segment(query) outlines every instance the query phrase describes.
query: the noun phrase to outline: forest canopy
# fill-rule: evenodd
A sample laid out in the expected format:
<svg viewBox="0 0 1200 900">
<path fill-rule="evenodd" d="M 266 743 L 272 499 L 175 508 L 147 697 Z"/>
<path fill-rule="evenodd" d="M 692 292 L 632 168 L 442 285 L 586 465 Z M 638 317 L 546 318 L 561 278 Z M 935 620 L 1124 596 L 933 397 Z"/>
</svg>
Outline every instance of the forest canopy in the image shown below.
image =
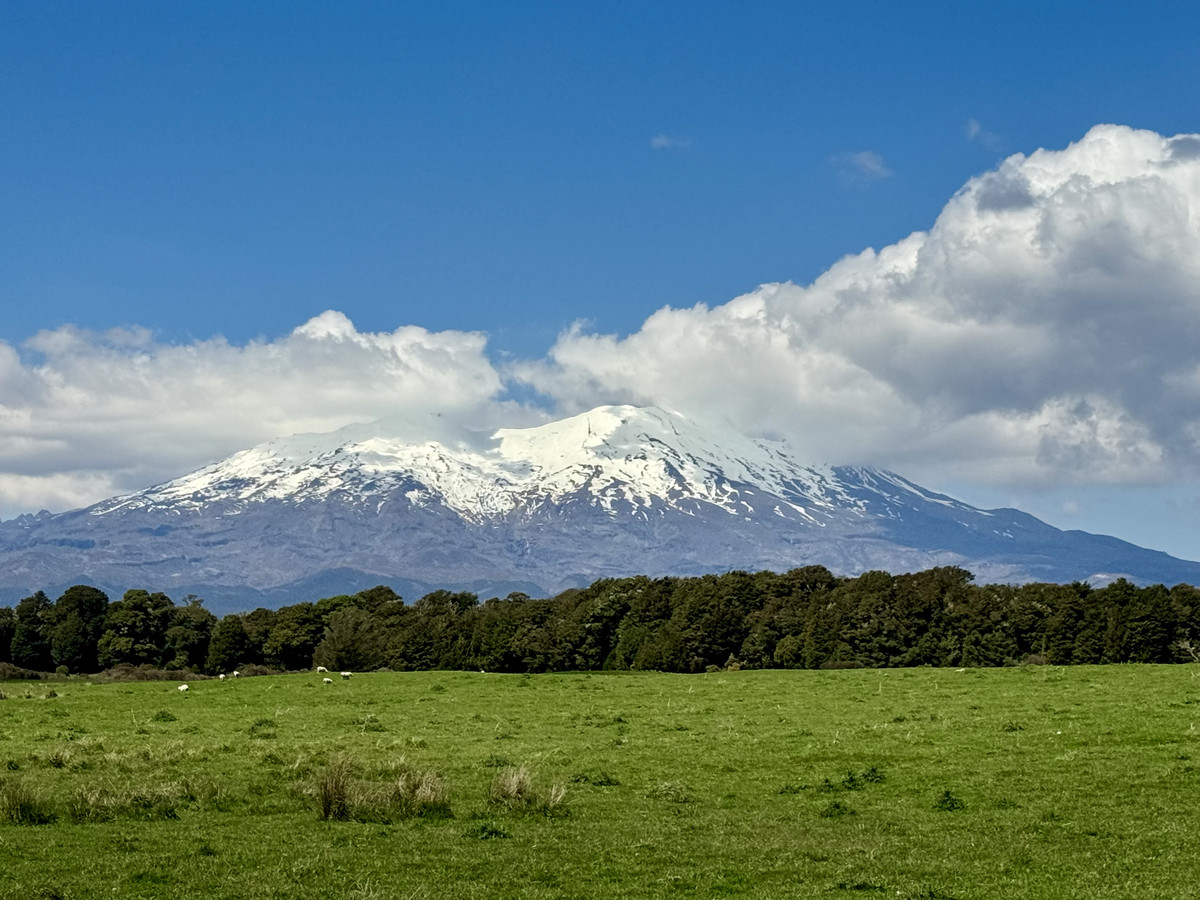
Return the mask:
<svg viewBox="0 0 1200 900">
<path fill-rule="evenodd" d="M 438 590 L 408 604 L 388 586 L 278 608 L 216 617 L 193 595 L 177 604 L 164 594 L 134 588 L 114 602 L 96 588 L 77 584 L 52 601 L 41 591 L 0 612 L 0 663 L 40 672 L 89 673 L 122 665 L 213 674 L 254 665 L 296 671 L 317 665 L 354 671 L 444 669 L 526 672 L 621 669 L 699 672 L 714 668 L 809 668 L 1185 662 L 1200 659 L 1200 590 L 1190 585 L 1140 587 L 1122 579 L 1100 589 L 1084 584 L 975 585 L 971 572 L 952 566 L 899 575 L 874 570 L 855 577 L 837 577 L 819 565 L 781 573 L 739 571 L 696 577 L 606 579 L 541 600 L 517 593 L 480 602 L 476 594 Z"/>
</svg>

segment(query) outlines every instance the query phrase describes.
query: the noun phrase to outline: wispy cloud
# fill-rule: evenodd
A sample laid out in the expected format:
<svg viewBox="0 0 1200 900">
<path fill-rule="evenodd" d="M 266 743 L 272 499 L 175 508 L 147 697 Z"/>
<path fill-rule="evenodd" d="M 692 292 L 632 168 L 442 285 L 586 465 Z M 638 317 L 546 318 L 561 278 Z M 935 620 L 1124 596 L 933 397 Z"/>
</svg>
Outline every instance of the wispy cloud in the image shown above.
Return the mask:
<svg viewBox="0 0 1200 900">
<path fill-rule="evenodd" d="M 661 132 L 650 138 L 650 147 L 655 150 L 669 150 L 686 148 L 691 146 L 691 140 L 687 138 L 671 136 Z"/>
<path fill-rule="evenodd" d="M 835 155 L 831 161 L 838 169 L 843 181 L 854 184 L 869 184 L 895 175 L 878 152 L 871 150 Z"/>
<path fill-rule="evenodd" d="M 964 133 L 967 140 L 979 143 L 989 148 L 996 148 L 1000 143 L 1000 136 L 984 128 L 977 119 L 972 118 L 967 120 L 964 126 Z"/>
</svg>

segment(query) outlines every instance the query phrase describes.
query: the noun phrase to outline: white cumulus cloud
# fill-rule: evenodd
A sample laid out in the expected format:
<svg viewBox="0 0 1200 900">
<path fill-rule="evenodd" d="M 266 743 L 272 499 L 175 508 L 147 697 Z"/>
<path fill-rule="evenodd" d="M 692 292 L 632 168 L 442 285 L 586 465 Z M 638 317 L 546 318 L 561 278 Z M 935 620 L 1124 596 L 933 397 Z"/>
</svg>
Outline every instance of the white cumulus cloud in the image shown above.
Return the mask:
<svg viewBox="0 0 1200 900">
<path fill-rule="evenodd" d="M 179 345 L 157 343 L 146 330 L 116 330 L 99 334 L 68 327 L 40 333 L 21 348 L 0 344 L 0 516 L 31 509 L 77 506 L 172 477 L 263 440 L 296 432 L 328 431 L 349 423 L 389 417 L 395 427 L 408 427 L 414 436 L 432 436 L 460 425 L 488 428 L 529 414 L 495 400 L 504 390 L 500 376 L 486 356 L 483 334 L 431 331 L 410 325 L 388 333 L 360 333 L 345 315 L 329 310 L 280 339 L 235 346 L 220 338 Z"/>
<path fill-rule="evenodd" d="M 770 284 L 715 308 L 661 309 L 630 336 L 597 335 L 576 328 L 562 335 L 546 359 L 518 367 L 515 374 L 571 411 L 607 401 L 654 402 L 696 413 L 714 413 L 751 432 L 786 436 L 813 461 L 878 463 L 918 476 L 993 483 L 1148 483 L 1195 472 L 1200 459 L 1200 138 L 1165 136 L 1118 126 L 1098 126 L 1068 149 L 1011 156 L 993 171 L 971 180 L 949 201 L 930 230 L 839 261 L 810 285 Z"/>
<path fill-rule="evenodd" d="M 1098 126 L 1069 148 L 1013 156 L 961 187 L 928 230 L 837 261 L 812 284 L 770 283 L 719 306 L 658 310 L 629 336 L 597 334 L 581 324 L 562 334 L 544 358 L 497 365 L 488 357 L 485 335 L 408 326 L 384 333 L 361 333 L 343 313 L 327 311 L 280 338 L 234 345 L 220 338 L 170 345 L 137 328 L 95 333 L 65 327 L 42 333 L 18 347 L 0 341 L 0 517 L 38 508 L 66 509 L 170 478 L 268 438 L 387 417 L 416 437 L 441 437 L 462 426 L 484 429 L 616 402 L 663 405 L 701 418 L 723 419 L 753 435 L 786 437 L 808 461 L 884 465 L 925 483 L 1004 486 L 1165 484 L 1200 474 L 1200 135 L 1170 137 L 1118 126 Z M 552 408 L 544 411 L 504 400 L 508 388 L 540 393 Z"/>
</svg>

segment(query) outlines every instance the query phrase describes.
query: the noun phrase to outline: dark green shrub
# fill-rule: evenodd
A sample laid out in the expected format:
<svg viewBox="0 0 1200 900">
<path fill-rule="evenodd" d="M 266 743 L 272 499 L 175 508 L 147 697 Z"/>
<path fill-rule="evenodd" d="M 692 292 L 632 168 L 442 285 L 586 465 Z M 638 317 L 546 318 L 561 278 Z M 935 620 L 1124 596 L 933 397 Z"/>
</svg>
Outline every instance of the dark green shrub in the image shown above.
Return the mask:
<svg viewBox="0 0 1200 900">
<path fill-rule="evenodd" d="M 590 775 L 586 773 L 575 773 L 569 778 L 570 783 L 585 784 L 602 787 L 613 786 L 620 786 L 620 781 L 613 776 L 606 772 L 602 771 L 594 775 Z"/>
<path fill-rule="evenodd" d="M 934 803 L 933 808 L 940 811 L 957 811 L 965 808 L 965 803 L 959 798 L 952 794 L 951 790 L 945 789 L 942 794 Z"/>
<path fill-rule="evenodd" d="M 818 814 L 823 818 L 834 818 L 858 814 L 855 810 L 840 801 L 834 800 L 824 807 Z"/>
<path fill-rule="evenodd" d="M 480 839 L 480 840 L 499 839 L 507 839 L 512 836 L 506 831 L 494 822 L 490 821 L 478 821 L 462 833 L 464 837 Z"/>
</svg>

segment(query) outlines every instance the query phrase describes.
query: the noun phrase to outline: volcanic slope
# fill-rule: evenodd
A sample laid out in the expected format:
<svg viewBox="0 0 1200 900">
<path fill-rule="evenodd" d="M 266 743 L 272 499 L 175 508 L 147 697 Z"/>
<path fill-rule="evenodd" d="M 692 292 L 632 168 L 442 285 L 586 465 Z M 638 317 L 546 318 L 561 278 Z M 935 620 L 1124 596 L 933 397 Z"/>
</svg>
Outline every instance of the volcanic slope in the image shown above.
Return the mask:
<svg viewBox="0 0 1200 900">
<path fill-rule="evenodd" d="M 606 576 L 684 574 L 822 564 L 842 575 L 878 568 L 901 573 L 947 564 L 967 567 L 982 581 L 1068 581 L 1126 576 L 1139 581 L 1200 582 L 1200 566 L 1108 537 L 1059 530 L 1015 509 L 981 510 L 922 488 L 893 473 L 862 467 L 801 465 L 783 443 L 752 439 L 730 429 L 712 428 L 663 409 L 609 406 L 529 429 L 502 429 L 481 442 L 411 442 L 389 436 L 386 424 L 352 426 L 329 434 L 294 436 L 259 445 L 173 481 L 72 512 L 21 517 L 0 524 L 0 600 L 83 582 L 119 592 L 129 587 L 200 594 L 215 607 L 270 606 L 389 583 L 408 596 L 437 586 L 499 594 L 514 590 L 544 594 Z"/>
</svg>

